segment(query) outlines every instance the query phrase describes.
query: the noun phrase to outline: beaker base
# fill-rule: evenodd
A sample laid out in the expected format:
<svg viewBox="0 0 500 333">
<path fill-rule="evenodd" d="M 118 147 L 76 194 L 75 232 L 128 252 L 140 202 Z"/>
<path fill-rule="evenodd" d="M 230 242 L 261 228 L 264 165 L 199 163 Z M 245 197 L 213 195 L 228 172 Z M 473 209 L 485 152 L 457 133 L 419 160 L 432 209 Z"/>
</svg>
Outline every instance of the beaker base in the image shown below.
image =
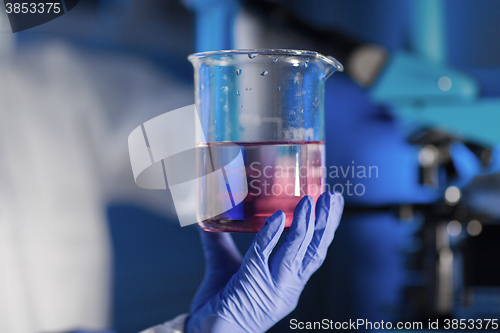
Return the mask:
<svg viewBox="0 0 500 333">
<path fill-rule="evenodd" d="M 240 233 L 257 233 L 262 227 L 266 221 L 267 217 L 261 217 L 255 216 L 250 220 L 252 221 L 238 220 L 219 219 L 213 220 L 207 220 L 199 223 L 200 227 L 205 231 L 210 232 L 217 232 Z M 289 229 L 289 225 L 291 222 L 286 225 L 284 230 L 286 233 Z"/>
</svg>

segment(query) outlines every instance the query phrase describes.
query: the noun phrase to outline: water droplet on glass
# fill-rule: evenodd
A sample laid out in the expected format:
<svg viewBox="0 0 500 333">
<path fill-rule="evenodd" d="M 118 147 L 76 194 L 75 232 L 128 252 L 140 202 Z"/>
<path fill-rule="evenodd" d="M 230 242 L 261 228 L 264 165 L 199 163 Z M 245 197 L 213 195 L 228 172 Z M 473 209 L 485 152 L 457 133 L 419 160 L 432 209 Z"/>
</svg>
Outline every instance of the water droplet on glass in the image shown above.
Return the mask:
<svg viewBox="0 0 500 333">
<path fill-rule="evenodd" d="M 240 92 L 238 90 L 236 93 L 237 96 L 240 96 Z"/>
<path fill-rule="evenodd" d="M 201 85 L 201 89 L 204 89 L 204 85 L 202 83 Z"/>
<path fill-rule="evenodd" d="M 268 73 L 268 71 L 264 71 L 259 75 L 264 76 L 266 76 Z"/>
<path fill-rule="evenodd" d="M 250 87 L 247 87 L 246 90 L 249 91 L 253 88 Z"/>
<path fill-rule="evenodd" d="M 281 90 L 281 88 L 282 87 L 278 86 L 278 90 Z"/>
<path fill-rule="evenodd" d="M 273 59 L 273 63 L 275 63 L 279 60 L 276 58 L 275 58 Z"/>
<path fill-rule="evenodd" d="M 221 68 L 220 66 L 219 71 L 222 71 L 222 67 Z"/>
<path fill-rule="evenodd" d="M 238 69 L 236 72 L 237 75 L 240 75 L 242 71 L 241 69 Z"/>
<path fill-rule="evenodd" d="M 250 59 L 254 59 L 256 56 L 256 54 L 248 54 L 248 56 Z"/>
<path fill-rule="evenodd" d="M 216 124 L 216 120 L 214 120 L 213 123 Z"/>
<path fill-rule="evenodd" d="M 241 108 L 244 106 L 240 105 L 240 109 Z"/>
<path fill-rule="evenodd" d="M 306 69 L 308 66 L 308 62 L 304 62 L 306 63 L 304 65 Z"/>
</svg>

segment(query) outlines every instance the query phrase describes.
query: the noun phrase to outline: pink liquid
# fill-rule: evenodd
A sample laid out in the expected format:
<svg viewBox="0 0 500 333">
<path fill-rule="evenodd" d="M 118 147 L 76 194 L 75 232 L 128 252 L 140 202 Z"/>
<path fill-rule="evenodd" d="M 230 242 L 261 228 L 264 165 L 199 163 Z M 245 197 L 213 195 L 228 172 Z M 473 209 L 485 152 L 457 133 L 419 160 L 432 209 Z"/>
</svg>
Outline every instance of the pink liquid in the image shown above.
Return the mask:
<svg viewBox="0 0 500 333">
<path fill-rule="evenodd" d="M 284 211 L 286 215 L 286 231 L 290 227 L 293 217 L 293 212 L 298 202 L 307 194 L 315 200 L 324 192 L 325 185 L 324 150 L 324 142 L 254 142 L 250 143 L 242 142 L 235 142 L 240 148 L 243 154 L 244 165 L 248 187 L 248 193 L 243 201 L 224 213 L 204 220 L 202 213 L 199 217 L 204 221 L 199 224 L 205 231 L 220 232 L 257 232 L 264 224 L 266 219 L 278 210 Z M 215 147 L 218 155 L 224 155 L 225 143 L 211 143 L 209 147 Z M 210 180 L 205 180 L 204 187 L 211 188 Z M 201 201 L 207 200 L 201 192 Z"/>
</svg>

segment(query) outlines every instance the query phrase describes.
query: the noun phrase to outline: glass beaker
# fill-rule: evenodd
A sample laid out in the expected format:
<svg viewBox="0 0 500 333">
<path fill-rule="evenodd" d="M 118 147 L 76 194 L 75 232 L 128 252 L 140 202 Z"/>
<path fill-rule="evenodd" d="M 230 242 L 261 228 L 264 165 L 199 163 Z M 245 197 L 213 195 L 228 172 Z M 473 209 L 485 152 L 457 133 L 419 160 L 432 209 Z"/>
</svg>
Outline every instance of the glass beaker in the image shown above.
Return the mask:
<svg viewBox="0 0 500 333">
<path fill-rule="evenodd" d="M 195 104 L 201 123 L 204 139 L 197 143 L 207 153 L 198 159 L 203 163 L 223 165 L 223 160 L 228 160 L 227 155 L 233 154 L 235 145 L 241 150 L 245 170 L 224 170 L 224 179 L 231 194 L 230 177 L 243 174 L 247 178 L 243 202 L 234 202 L 234 198 L 242 195 L 241 190 L 242 186 L 238 186 L 240 193 L 233 193 L 224 199 L 233 201 L 232 208 L 215 216 L 209 212 L 207 202 L 213 202 L 213 191 L 210 195 L 206 189 L 221 185 L 202 177 L 197 185 L 198 219 L 203 230 L 223 232 L 257 232 L 263 225 L 268 217 L 278 210 L 283 210 L 286 215 L 286 229 L 291 225 L 295 205 L 307 194 L 315 200 L 324 192 L 326 172 L 324 146 L 324 81 L 335 71 L 343 71 L 342 65 L 332 57 L 326 57 L 316 52 L 295 50 L 270 49 L 266 50 L 232 50 L 197 53 L 187 57 L 194 67 L 195 87 Z"/>
</svg>

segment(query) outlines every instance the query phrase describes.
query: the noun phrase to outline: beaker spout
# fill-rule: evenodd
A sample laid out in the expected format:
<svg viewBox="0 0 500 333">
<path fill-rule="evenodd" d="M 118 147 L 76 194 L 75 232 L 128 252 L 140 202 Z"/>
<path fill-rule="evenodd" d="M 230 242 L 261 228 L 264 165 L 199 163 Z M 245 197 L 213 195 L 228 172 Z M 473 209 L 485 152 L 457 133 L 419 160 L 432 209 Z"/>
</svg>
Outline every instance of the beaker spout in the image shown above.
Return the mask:
<svg viewBox="0 0 500 333">
<path fill-rule="evenodd" d="M 323 79 L 325 80 L 332 74 L 336 71 L 342 72 L 344 69 L 342 64 L 334 58 L 330 56 L 325 56 L 327 57 L 322 57 L 322 59 L 325 64 L 325 75 Z"/>
</svg>

